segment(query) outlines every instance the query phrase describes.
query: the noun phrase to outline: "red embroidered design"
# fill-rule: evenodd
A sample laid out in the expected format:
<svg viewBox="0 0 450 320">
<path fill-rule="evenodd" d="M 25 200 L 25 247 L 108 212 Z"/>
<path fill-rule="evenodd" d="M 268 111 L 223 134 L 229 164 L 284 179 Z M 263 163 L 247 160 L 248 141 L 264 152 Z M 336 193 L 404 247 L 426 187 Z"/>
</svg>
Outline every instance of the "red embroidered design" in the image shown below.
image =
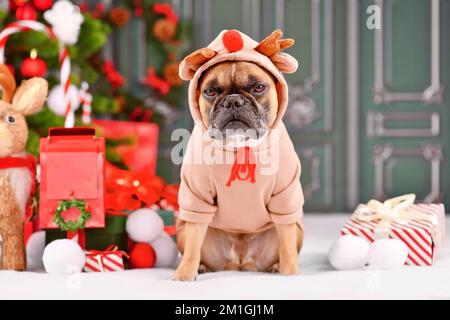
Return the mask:
<svg viewBox="0 0 450 320">
<path fill-rule="evenodd" d="M 250 180 L 251 184 L 256 182 L 255 174 L 256 166 L 256 162 L 255 157 L 252 150 L 248 147 L 244 147 L 237 150 L 236 154 L 235 161 L 232 167 L 229 178 L 226 184 L 227 187 L 230 187 L 232 182 L 237 179 L 243 181 Z M 241 176 L 241 174 L 246 174 L 245 176 Z"/>
</svg>

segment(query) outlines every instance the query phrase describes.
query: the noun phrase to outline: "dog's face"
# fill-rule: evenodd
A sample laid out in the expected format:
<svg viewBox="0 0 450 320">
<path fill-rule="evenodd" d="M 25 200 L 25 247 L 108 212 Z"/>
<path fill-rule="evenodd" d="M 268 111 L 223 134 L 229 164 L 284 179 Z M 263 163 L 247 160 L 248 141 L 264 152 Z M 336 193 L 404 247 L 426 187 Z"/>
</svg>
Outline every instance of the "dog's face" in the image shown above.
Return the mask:
<svg viewBox="0 0 450 320">
<path fill-rule="evenodd" d="M 258 139 L 264 136 L 272 126 L 276 118 L 278 109 L 278 102 L 275 78 L 263 68 L 251 62 L 230 62 L 226 61 L 213 66 L 204 73 L 200 81 L 198 95 L 199 105 L 203 123 L 208 129 L 208 133 L 212 139 L 227 142 L 237 137 L 246 139 Z"/>
</svg>

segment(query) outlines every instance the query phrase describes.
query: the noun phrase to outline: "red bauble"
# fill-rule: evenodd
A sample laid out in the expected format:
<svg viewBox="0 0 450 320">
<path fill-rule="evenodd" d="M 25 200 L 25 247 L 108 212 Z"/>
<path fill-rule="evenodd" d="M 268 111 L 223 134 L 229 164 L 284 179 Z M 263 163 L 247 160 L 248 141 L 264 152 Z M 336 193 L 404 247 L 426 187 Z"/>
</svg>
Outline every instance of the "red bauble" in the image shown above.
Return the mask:
<svg viewBox="0 0 450 320">
<path fill-rule="evenodd" d="M 224 45 L 229 52 L 235 52 L 241 50 L 243 47 L 243 40 L 241 35 L 238 31 L 234 30 L 229 30 L 224 33 L 222 37 L 222 41 Z"/>
<path fill-rule="evenodd" d="M 154 267 L 156 260 L 156 254 L 152 246 L 146 243 L 136 243 L 131 249 L 129 255 L 130 256 L 129 263 L 131 268 L 135 269 L 150 268 Z"/>
<path fill-rule="evenodd" d="M 43 11 L 49 9 L 53 4 L 53 0 L 33 0 L 33 3 L 36 8 L 41 11 Z"/>
<path fill-rule="evenodd" d="M 44 77 L 47 71 L 47 67 L 45 61 L 39 58 L 26 58 L 22 63 L 20 67 L 20 71 L 22 76 L 27 78 L 34 77 Z"/>
<path fill-rule="evenodd" d="M 26 4 L 16 9 L 16 19 L 19 20 L 36 20 L 37 18 L 37 13 L 35 9 L 31 4 L 27 3 Z"/>
</svg>

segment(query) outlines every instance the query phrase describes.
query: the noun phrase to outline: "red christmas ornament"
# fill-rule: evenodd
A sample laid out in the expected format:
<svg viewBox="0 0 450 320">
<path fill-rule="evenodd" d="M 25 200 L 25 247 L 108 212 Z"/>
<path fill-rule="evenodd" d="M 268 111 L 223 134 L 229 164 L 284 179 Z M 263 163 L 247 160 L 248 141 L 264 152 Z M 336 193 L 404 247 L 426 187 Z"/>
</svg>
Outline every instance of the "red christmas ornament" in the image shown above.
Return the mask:
<svg viewBox="0 0 450 320">
<path fill-rule="evenodd" d="M 136 269 L 151 268 L 155 266 L 156 260 L 156 254 L 154 249 L 149 244 L 145 243 L 136 243 L 131 249 L 129 255 L 130 257 L 129 262 L 131 268 Z"/>
<path fill-rule="evenodd" d="M 36 8 L 41 11 L 44 11 L 50 8 L 53 4 L 53 0 L 33 0 L 33 3 Z"/>
<path fill-rule="evenodd" d="M 235 30 L 229 30 L 224 33 L 222 37 L 222 41 L 226 49 L 230 52 L 235 52 L 241 50 L 243 47 L 243 40 L 239 32 Z"/>
<path fill-rule="evenodd" d="M 23 6 L 26 2 L 27 4 L 27 0 L 9 0 L 9 6 L 10 10 L 14 11 L 15 10 L 19 7 Z"/>
<path fill-rule="evenodd" d="M 20 71 L 22 76 L 27 78 L 36 77 L 44 77 L 47 72 L 47 67 L 45 61 L 39 58 L 37 58 L 37 54 L 36 50 L 32 50 L 31 53 L 30 57 L 25 59 L 22 63 L 20 67 Z"/>
<path fill-rule="evenodd" d="M 27 3 L 22 6 L 17 8 L 16 13 L 16 19 L 19 20 L 36 20 L 37 18 L 37 13 L 35 9 L 31 4 Z"/>
</svg>

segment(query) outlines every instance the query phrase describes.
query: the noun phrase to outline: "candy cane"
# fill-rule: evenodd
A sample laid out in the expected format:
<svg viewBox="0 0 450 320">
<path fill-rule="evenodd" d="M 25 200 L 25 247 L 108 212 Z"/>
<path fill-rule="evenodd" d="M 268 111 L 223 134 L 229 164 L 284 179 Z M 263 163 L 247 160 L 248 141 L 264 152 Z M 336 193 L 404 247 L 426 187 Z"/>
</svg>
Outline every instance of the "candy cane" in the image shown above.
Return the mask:
<svg viewBox="0 0 450 320">
<path fill-rule="evenodd" d="M 85 124 L 90 124 L 91 122 L 91 116 L 92 110 L 91 106 L 92 100 L 92 95 L 87 91 L 89 87 L 88 83 L 84 81 L 81 85 L 81 89 L 79 92 L 79 99 L 80 103 L 82 106 L 82 122 Z"/>
<path fill-rule="evenodd" d="M 65 113 L 65 127 L 70 128 L 74 126 L 75 120 L 74 110 L 72 109 L 70 96 L 69 95 L 71 63 L 68 52 L 63 43 L 56 38 L 51 28 L 39 22 L 27 20 L 21 20 L 12 23 L 5 27 L 1 33 L 0 31 L 0 64 L 5 63 L 5 50 L 6 42 L 9 36 L 15 33 L 34 30 L 35 31 L 39 31 L 45 33 L 49 38 L 58 40 L 59 50 L 60 82 L 64 91 L 64 105 L 66 106 Z"/>
</svg>

